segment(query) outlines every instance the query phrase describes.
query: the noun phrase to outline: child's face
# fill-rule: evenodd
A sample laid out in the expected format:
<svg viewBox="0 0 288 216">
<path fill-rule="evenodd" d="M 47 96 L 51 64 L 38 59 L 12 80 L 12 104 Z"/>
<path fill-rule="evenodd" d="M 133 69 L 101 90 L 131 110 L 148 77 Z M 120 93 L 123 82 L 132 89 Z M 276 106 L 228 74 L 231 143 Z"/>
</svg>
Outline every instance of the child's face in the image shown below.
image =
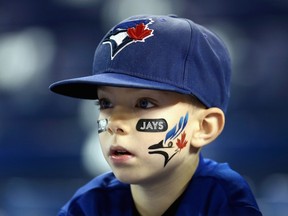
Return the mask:
<svg viewBox="0 0 288 216">
<path fill-rule="evenodd" d="M 197 109 L 192 105 L 190 96 L 164 91 L 128 88 L 108 87 L 99 87 L 98 92 L 100 111 L 99 119 L 108 119 L 107 130 L 99 134 L 101 146 L 104 156 L 117 178 L 122 181 L 133 184 L 138 184 L 161 178 L 173 173 L 172 171 L 189 168 L 192 164 L 196 156 L 190 141 L 194 130 L 198 127 Z"/>
</svg>

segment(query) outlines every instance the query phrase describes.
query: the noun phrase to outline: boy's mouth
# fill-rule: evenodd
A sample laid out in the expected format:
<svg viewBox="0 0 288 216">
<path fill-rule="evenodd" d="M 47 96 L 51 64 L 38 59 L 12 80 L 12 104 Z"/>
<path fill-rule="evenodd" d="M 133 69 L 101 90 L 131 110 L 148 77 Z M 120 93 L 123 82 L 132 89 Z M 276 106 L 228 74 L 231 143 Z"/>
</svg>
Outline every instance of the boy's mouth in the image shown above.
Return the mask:
<svg viewBox="0 0 288 216">
<path fill-rule="evenodd" d="M 126 163 L 131 160 L 130 159 L 134 158 L 134 155 L 132 153 L 121 147 L 116 147 L 118 148 L 111 148 L 110 151 L 110 161 L 111 159 L 114 164 L 121 164 Z"/>
<path fill-rule="evenodd" d="M 130 156 L 133 154 L 124 148 L 122 147 L 112 147 L 110 150 L 110 156 L 120 157 L 121 156 Z"/>
<path fill-rule="evenodd" d="M 127 155 L 131 155 L 131 153 L 125 150 L 114 150 L 110 153 L 112 153 L 112 155 L 118 156 Z"/>
</svg>

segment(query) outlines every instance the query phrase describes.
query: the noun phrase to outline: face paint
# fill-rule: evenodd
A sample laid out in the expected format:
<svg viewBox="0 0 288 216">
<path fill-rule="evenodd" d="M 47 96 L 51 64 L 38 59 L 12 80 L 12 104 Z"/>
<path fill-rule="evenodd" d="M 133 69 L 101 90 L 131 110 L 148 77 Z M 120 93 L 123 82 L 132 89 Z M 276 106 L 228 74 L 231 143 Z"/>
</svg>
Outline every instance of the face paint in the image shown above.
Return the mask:
<svg viewBox="0 0 288 216">
<path fill-rule="evenodd" d="M 137 131 L 146 132 L 162 132 L 167 130 L 168 128 L 168 127 L 167 123 L 165 119 L 140 119 L 137 123 L 136 127 Z"/>
<path fill-rule="evenodd" d="M 99 134 L 105 131 L 107 131 L 108 127 L 108 119 L 101 119 L 97 121 L 98 127 L 98 132 Z"/>
<path fill-rule="evenodd" d="M 184 130 L 186 126 L 188 121 L 189 115 L 187 112 L 186 115 L 180 118 L 179 122 L 169 131 L 167 133 L 164 140 L 161 141 L 157 144 L 152 145 L 148 148 L 149 150 L 148 154 L 159 154 L 163 156 L 164 158 L 164 168 L 170 160 L 186 146 L 188 142 L 186 139 L 186 134 Z M 165 150 L 170 149 L 177 147 L 175 150 L 172 154 L 168 154 Z M 177 137 L 176 145 L 175 147 L 174 142 Z M 177 138 L 181 133 L 181 139 Z"/>
</svg>

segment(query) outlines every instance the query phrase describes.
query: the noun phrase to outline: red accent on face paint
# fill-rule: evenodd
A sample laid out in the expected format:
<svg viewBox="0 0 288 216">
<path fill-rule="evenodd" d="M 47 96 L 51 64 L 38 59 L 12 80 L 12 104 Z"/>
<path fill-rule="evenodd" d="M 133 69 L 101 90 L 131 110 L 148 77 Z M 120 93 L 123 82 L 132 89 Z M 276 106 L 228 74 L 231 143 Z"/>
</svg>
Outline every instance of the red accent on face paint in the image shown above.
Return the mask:
<svg viewBox="0 0 288 216">
<path fill-rule="evenodd" d="M 184 140 L 186 139 L 186 135 L 185 130 L 181 135 L 181 139 L 176 138 L 178 139 L 177 140 L 176 144 L 180 150 L 182 149 L 187 145 L 188 141 Z"/>
</svg>

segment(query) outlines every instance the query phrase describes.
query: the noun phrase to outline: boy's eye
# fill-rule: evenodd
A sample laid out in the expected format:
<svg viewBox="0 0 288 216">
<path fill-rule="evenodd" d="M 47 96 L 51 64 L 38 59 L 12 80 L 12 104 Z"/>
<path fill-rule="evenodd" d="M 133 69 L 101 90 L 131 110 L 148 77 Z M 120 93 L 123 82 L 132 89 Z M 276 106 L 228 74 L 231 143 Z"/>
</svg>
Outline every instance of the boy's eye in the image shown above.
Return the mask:
<svg viewBox="0 0 288 216">
<path fill-rule="evenodd" d="M 155 104 L 148 99 L 146 98 L 142 98 L 138 100 L 137 103 L 136 107 L 140 108 L 145 109 L 151 108 L 155 106 Z"/>
<path fill-rule="evenodd" d="M 112 107 L 112 104 L 108 99 L 104 98 L 103 99 L 99 99 L 98 102 L 98 106 L 99 104 L 100 109 L 107 109 Z"/>
</svg>

